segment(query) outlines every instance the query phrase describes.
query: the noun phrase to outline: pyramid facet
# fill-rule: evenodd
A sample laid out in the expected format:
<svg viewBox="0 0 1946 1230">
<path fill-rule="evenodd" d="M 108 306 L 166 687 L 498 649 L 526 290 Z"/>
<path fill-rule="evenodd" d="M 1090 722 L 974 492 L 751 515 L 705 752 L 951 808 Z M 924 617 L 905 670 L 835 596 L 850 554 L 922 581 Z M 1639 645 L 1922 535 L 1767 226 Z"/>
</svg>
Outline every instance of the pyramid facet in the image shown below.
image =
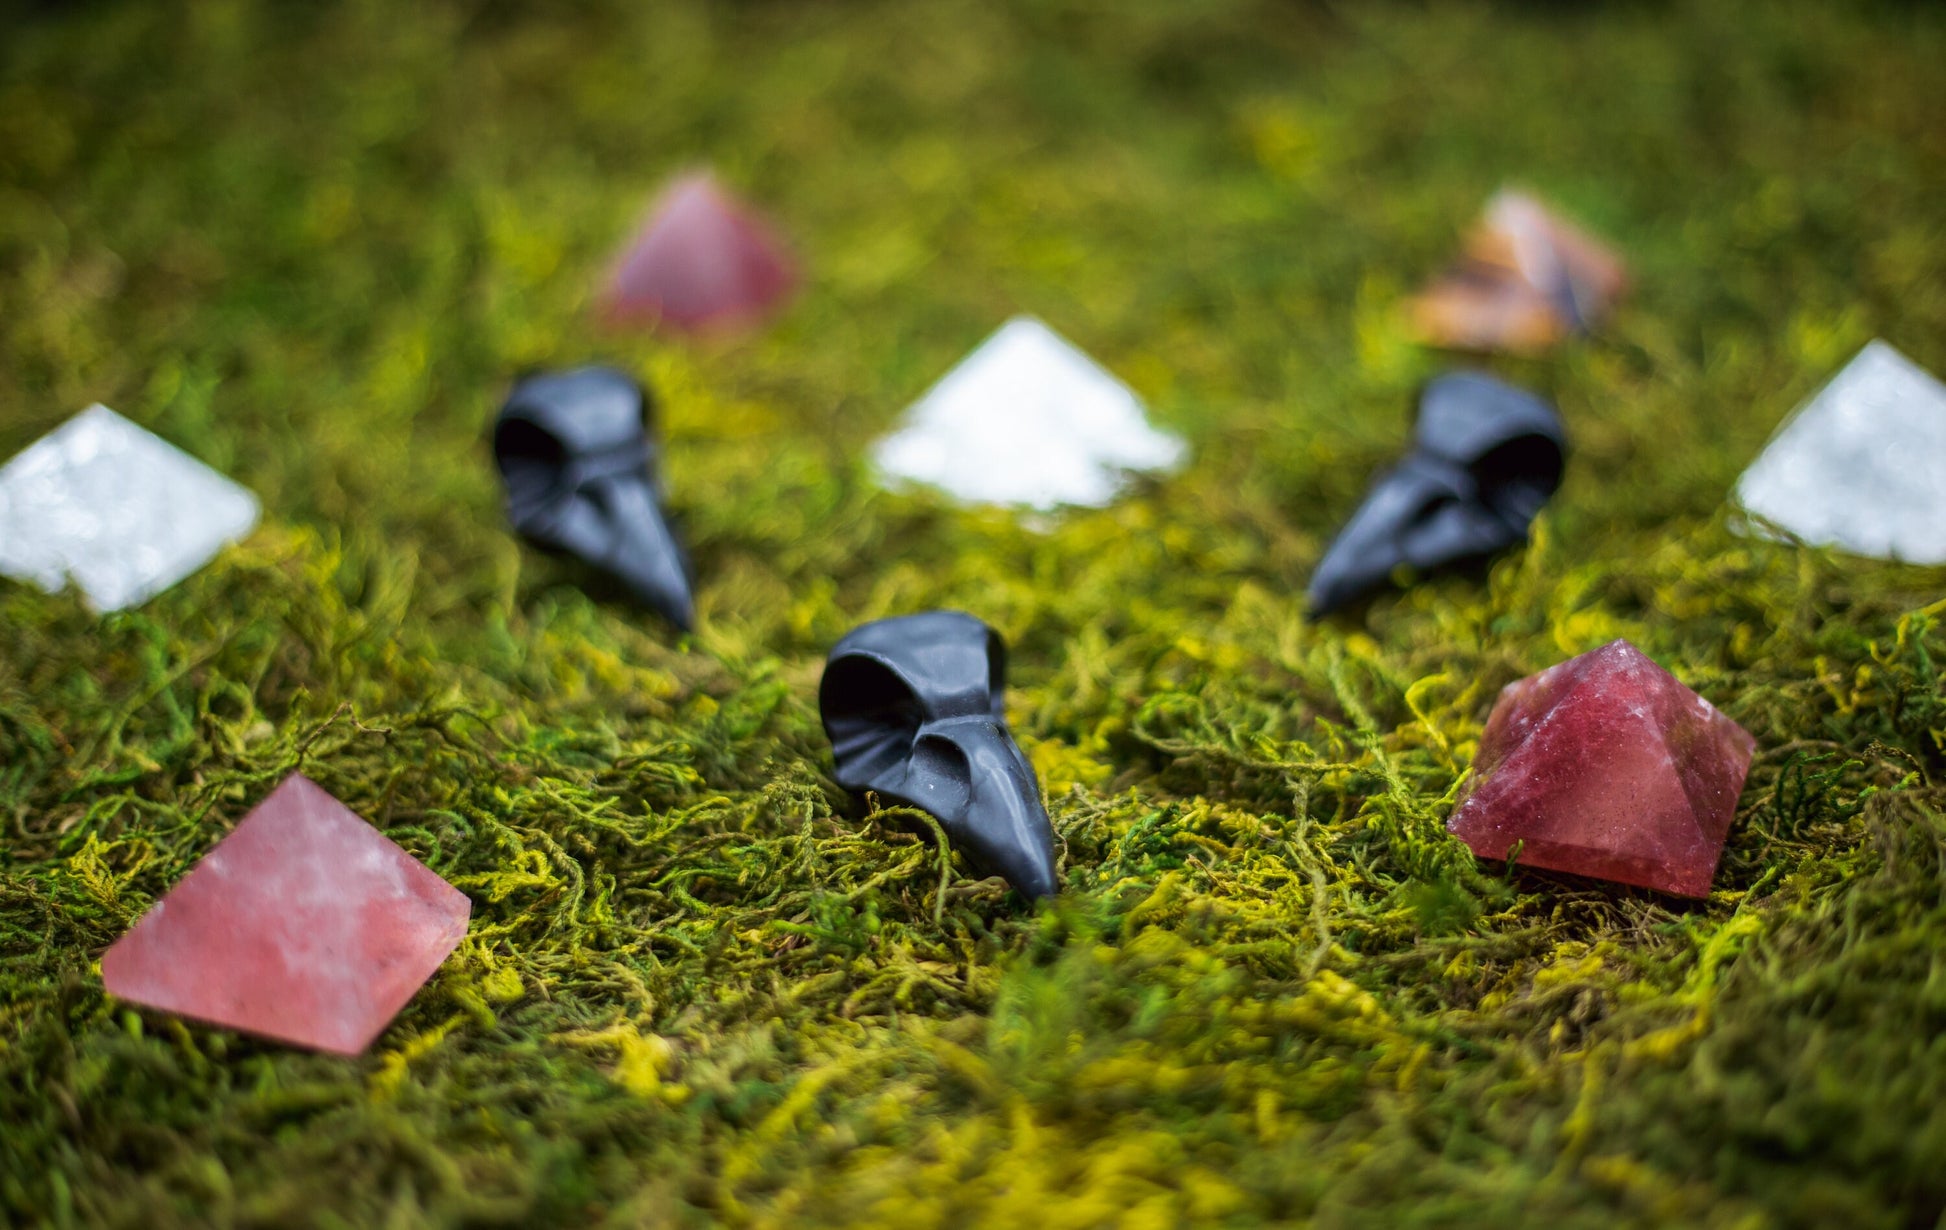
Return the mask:
<svg viewBox="0 0 1946 1230">
<path fill-rule="evenodd" d="M 1490 201 L 1483 220 L 1467 238 L 1462 259 L 1415 300 L 1412 311 L 1415 329 L 1429 344 L 1463 350 L 1533 353 L 1549 347 L 1569 333 L 1590 330 L 1626 287 L 1627 276 L 1619 257 L 1589 235 L 1555 217 L 1531 195 L 1503 190 Z"/>
<path fill-rule="evenodd" d="M 1141 401 L 1118 379 L 1036 319 L 1023 316 L 1008 321 L 909 408 L 901 427 L 874 447 L 874 460 L 884 478 L 931 484 L 966 502 L 1050 509 L 1063 505 L 1102 506 L 1112 501 L 1131 471 L 1168 471 L 1180 464 L 1187 451 L 1182 440 L 1149 425 Z"/>
<path fill-rule="evenodd" d="M 694 173 L 675 180 L 657 201 L 650 218 L 619 262 L 604 296 L 604 310 L 610 321 L 661 324 L 686 332 L 731 331 L 752 326 L 781 305 L 795 287 L 798 276 L 783 244 L 759 216 L 726 193 L 708 173 Z"/>
<path fill-rule="evenodd" d="M 292 774 L 265 799 L 101 958 L 106 990 L 139 1005 L 293 1044 L 346 1055 L 362 1052 L 440 965 L 467 932 L 470 900 L 303 775 Z"/>
<path fill-rule="evenodd" d="M 1482 859 L 1505 859 L 1518 843 L 1517 863 L 1622 882 L 1683 896 L 1706 897 L 1756 747 L 1753 737 L 1625 640 L 1618 640 L 1505 687 L 1488 720 L 1467 794 L 1447 824 Z"/>
<path fill-rule="evenodd" d="M 1946 563 L 1946 386 L 1883 341 L 1873 341 L 1786 422 L 1737 484 L 1740 505 L 1809 543 L 1834 546 L 1857 554 L 1923 564 Z"/>
<path fill-rule="evenodd" d="M 226 545 L 246 535 L 258 520 L 259 504 L 249 491 L 102 405 L 84 410 L 0 467 L 0 573 L 58 592 L 71 578 L 95 611 L 107 612 L 138 604 L 196 571 Z"/>
</svg>

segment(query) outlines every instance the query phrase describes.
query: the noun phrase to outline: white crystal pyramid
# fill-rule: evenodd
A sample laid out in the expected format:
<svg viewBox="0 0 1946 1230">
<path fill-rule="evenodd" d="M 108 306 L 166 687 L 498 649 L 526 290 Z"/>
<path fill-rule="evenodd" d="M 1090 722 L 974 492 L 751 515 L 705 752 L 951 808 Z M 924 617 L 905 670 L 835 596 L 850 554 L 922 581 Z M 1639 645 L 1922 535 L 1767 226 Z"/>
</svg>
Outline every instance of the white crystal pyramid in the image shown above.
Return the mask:
<svg viewBox="0 0 1946 1230">
<path fill-rule="evenodd" d="M 72 578 L 94 610 L 106 612 L 137 604 L 186 577 L 255 525 L 260 505 L 249 491 L 103 406 L 97 404 L 81 412 L 0 467 L 0 573 L 56 592 Z"/>
<path fill-rule="evenodd" d="M 1946 563 L 1946 387 L 1887 343 L 1875 339 L 1789 419 L 1739 481 L 1736 494 L 1743 507 L 1812 544 L 1837 546 L 1853 553 L 1923 564 Z"/>
<path fill-rule="evenodd" d="M 1120 381 L 1035 318 L 1021 316 L 1008 321 L 910 407 L 900 428 L 875 446 L 873 459 L 884 478 L 932 484 L 965 502 L 1025 506 L 1047 511 L 1062 505 L 1103 506 L 1113 499 L 1130 471 L 1169 471 L 1181 462 L 1187 450 L 1183 441 L 1148 424 L 1141 402 Z"/>
</svg>

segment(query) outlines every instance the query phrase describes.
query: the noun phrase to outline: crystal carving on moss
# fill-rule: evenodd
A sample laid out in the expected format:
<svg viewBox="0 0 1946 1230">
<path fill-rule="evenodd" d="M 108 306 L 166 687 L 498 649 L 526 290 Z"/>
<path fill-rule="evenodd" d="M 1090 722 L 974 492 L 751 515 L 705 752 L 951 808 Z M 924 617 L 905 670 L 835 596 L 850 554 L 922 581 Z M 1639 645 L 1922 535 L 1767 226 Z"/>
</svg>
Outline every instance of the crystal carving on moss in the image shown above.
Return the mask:
<svg viewBox="0 0 1946 1230">
<path fill-rule="evenodd" d="M 1535 353 L 1554 345 L 1567 335 L 1589 331 L 1627 287 L 1627 273 L 1619 257 L 1587 233 L 1560 220 L 1533 197 L 1517 191 L 1501 191 L 1489 203 L 1481 222 L 1467 237 L 1462 258 L 1412 302 L 1412 317 L 1417 334 L 1429 344 L 1463 350 Z"/>
<path fill-rule="evenodd" d="M 352 1056 L 364 1050 L 454 949 L 468 930 L 469 899 L 310 780 L 295 773 L 284 781 L 102 956 L 101 969 L 108 992 L 139 1005 L 305 1047 Z"/>
<path fill-rule="evenodd" d="M 1496 703 L 1481 740 L 1470 790 L 1447 824 L 1481 858 L 1504 859 L 1513 851 L 1519 864 L 1628 883 L 1680 896 L 1706 898 L 1755 748 L 1753 737 L 1625 640 L 1618 640 L 1505 687 Z"/>
<path fill-rule="evenodd" d="M 1065 506 L 1100 507 L 1113 501 L 1131 472 L 1166 472 L 1180 465 L 1188 450 L 1182 439 L 1149 425 L 1142 403 L 1128 386 L 1037 319 L 1021 316 L 1007 322 L 927 391 L 908 411 L 901 426 L 875 446 L 874 459 L 882 478 L 930 484 L 967 503 L 1020 506 L 1046 511 Z"/>
<path fill-rule="evenodd" d="M 607 317 L 615 322 L 661 324 L 685 333 L 728 332 L 750 328 L 779 308 L 797 286 L 796 268 L 781 240 L 760 216 L 726 192 L 708 172 L 697 172 L 675 180 L 657 202 L 651 217 L 620 260 L 603 300 Z"/>
<path fill-rule="evenodd" d="M 259 517 L 259 503 L 248 490 L 106 407 L 97 404 L 76 415 L 0 467 L 0 573 L 57 591 L 72 580 L 92 608 L 103 613 L 137 605 L 195 572 L 226 545 L 247 535 Z"/>
<path fill-rule="evenodd" d="M 1861 555 L 1928 565 L 1946 563 L 1946 386 L 1884 341 L 1873 341 L 1788 420 L 1738 482 L 1737 497 L 1744 508 L 1810 544 L 1834 546 Z"/>
</svg>

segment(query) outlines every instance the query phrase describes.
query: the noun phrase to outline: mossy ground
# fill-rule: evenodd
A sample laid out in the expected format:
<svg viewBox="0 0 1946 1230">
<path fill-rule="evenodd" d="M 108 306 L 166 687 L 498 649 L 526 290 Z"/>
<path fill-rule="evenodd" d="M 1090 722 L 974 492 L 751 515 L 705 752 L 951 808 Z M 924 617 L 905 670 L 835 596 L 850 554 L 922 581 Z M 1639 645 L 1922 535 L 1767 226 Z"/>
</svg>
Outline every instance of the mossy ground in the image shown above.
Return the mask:
<svg viewBox="0 0 1946 1230">
<path fill-rule="evenodd" d="M 0 45 L 0 456 L 100 399 L 248 482 L 266 501 L 264 528 L 200 575 L 135 611 L 97 619 L 74 598 L 0 586 L 0 1218 L 58 1225 L 816 1225 L 1925 1226 L 1946 1210 L 1946 576 L 1736 536 L 1723 496 L 1782 415 L 1874 334 L 1946 371 L 1946 15 L 1931 7 L 1681 2 L 1594 7 L 1037 1 L 281 5 L 220 2 L 13 9 Z M 1502 370 L 1558 399 L 1579 447 L 1529 550 L 1317 627 L 1299 618 L 1302 580 L 1372 470 L 1400 446 L 1413 387 L 1444 360 L 1409 343 L 1398 307 L 1503 181 L 1535 187 L 1630 254 L 1640 289 L 1602 337 Z M 284 774 L 301 767 L 472 896 L 471 936 L 364 1060 L 320 1058 L 129 1010 L 101 994 L 97 955 Z M 1711 900 L 1701 904 L 1475 863 L 1441 828 L 1496 690 L 1510 679 L 1626 635 L 1757 734 L 1761 747 Z M 823 652 L 859 620 L 938 605 L 977 612 L 1013 643 L 1012 719 L 1047 788 L 1067 891 L 1042 913 L 943 860 L 905 819 L 866 815 L 834 788 L 813 702 Z M 1013 311 L 1038 313 L 1130 380 L 1198 452 L 1185 474 L 1045 531 L 871 488 L 859 447 L 957 356 Z M 684 641 L 511 541 L 482 436 L 512 373 L 593 358 L 623 363 L 662 394 L 669 480 L 700 570 L 701 631 Z M 705 160 L 775 211 L 808 258 L 810 289 L 779 325 L 746 345 L 698 346 L 592 329 L 589 296 L 612 249 L 666 174 Z"/>
</svg>

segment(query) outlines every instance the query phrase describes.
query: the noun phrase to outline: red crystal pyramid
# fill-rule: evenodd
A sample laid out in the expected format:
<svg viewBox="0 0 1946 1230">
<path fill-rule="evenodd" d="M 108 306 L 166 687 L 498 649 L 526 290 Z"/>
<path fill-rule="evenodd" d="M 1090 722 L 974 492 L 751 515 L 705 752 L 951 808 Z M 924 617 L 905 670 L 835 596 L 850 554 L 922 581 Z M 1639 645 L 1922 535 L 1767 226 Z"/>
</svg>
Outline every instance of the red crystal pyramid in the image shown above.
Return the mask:
<svg viewBox="0 0 1946 1230">
<path fill-rule="evenodd" d="M 104 985 L 114 995 L 144 1006 L 318 1050 L 353 1055 L 366 1048 L 467 933 L 470 900 L 306 777 L 289 776 L 101 958 Z"/>
<path fill-rule="evenodd" d="M 1517 841 L 1520 864 L 1629 883 L 1680 896 L 1706 897 L 1755 750 L 1753 737 L 1628 642 L 1620 639 L 1505 687 L 1496 703 L 1481 740 L 1471 788 L 1447 824 L 1481 858 L 1504 859 Z"/>
<path fill-rule="evenodd" d="M 611 321 L 661 323 L 686 332 L 727 331 L 752 325 L 784 301 L 796 284 L 796 271 L 780 240 L 762 220 L 726 193 L 708 173 L 695 173 L 678 178 L 663 193 L 648 222 L 621 259 L 604 296 L 604 312 Z"/>
</svg>

